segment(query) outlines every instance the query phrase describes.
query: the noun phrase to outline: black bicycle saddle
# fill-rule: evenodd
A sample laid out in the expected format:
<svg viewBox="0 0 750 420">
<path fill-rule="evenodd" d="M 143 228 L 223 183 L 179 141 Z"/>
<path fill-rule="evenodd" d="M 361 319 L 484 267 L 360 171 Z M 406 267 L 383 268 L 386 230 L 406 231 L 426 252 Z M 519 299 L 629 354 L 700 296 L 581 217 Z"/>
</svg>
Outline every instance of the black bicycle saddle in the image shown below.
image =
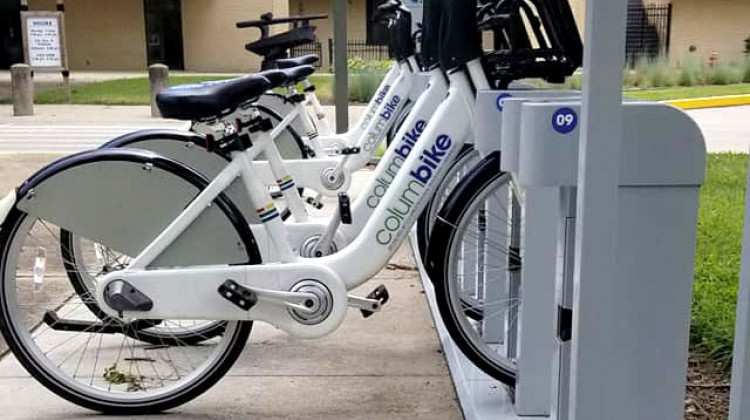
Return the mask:
<svg viewBox="0 0 750 420">
<path fill-rule="evenodd" d="M 162 90 L 156 97 L 156 102 L 161 113 L 164 118 L 195 121 L 209 119 L 226 114 L 241 104 L 257 98 L 271 87 L 271 83 L 264 77 L 260 75 L 252 75 L 234 79 L 177 86 Z"/>
</svg>

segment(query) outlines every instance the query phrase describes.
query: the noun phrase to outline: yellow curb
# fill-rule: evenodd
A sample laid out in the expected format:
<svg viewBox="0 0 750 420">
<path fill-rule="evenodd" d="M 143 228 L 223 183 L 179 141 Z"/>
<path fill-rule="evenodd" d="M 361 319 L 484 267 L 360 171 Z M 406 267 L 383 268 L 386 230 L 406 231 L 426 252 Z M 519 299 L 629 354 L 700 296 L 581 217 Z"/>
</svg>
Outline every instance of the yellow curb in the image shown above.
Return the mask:
<svg viewBox="0 0 750 420">
<path fill-rule="evenodd" d="M 725 107 L 746 105 L 750 105 L 750 95 L 733 95 L 729 96 L 723 96 L 700 98 L 695 98 L 676 100 L 663 101 L 663 102 L 685 110 L 694 109 L 708 108 Z"/>
</svg>

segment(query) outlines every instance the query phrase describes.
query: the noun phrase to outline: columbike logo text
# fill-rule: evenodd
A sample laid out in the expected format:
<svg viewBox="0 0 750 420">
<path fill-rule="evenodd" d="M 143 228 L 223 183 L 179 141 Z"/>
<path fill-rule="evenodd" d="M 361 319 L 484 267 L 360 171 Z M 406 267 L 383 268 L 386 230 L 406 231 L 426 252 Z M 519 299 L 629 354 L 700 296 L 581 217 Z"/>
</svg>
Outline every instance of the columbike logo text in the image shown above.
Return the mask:
<svg viewBox="0 0 750 420">
<path fill-rule="evenodd" d="M 378 93 L 374 101 L 374 103 L 377 105 L 372 107 L 364 117 L 362 127 L 367 127 L 373 118 L 376 114 L 378 109 L 382 102 L 385 98 L 391 87 L 390 85 L 385 85 Z"/>
<path fill-rule="evenodd" d="M 415 124 L 413 128 L 402 137 L 386 167 L 385 173 L 377 178 L 374 186 L 367 198 L 367 206 L 373 209 L 376 208 L 380 201 L 395 178 L 398 172 L 423 132 L 427 123 L 423 120 L 418 120 Z"/>
<path fill-rule="evenodd" d="M 451 147 L 452 141 L 450 137 L 444 134 L 439 135 L 432 146 L 423 150 L 417 167 L 409 172 L 410 180 L 403 191 L 398 195 L 397 202 L 386 209 L 387 216 L 383 222 L 383 226 L 376 234 L 376 241 L 382 245 L 389 245 L 399 236 L 404 227 L 409 225 L 408 221 L 414 207 L 418 204 L 421 197 L 435 173 L 443 162 Z"/>
<path fill-rule="evenodd" d="M 388 123 L 394 115 L 398 107 L 402 100 L 400 96 L 394 95 L 385 105 L 385 109 L 381 112 L 380 117 L 374 129 L 367 136 L 364 146 L 365 151 L 369 152 L 373 150 L 380 142 L 384 133 Z"/>
</svg>

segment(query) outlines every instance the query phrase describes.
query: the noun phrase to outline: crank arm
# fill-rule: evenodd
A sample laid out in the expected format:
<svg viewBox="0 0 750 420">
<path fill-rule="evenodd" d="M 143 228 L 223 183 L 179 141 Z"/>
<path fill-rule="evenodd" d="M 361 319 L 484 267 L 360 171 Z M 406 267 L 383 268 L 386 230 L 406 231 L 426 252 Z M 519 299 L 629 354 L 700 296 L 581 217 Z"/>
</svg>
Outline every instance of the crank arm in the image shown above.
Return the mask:
<svg viewBox="0 0 750 420">
<path fill-rule="evenodd" d="M 379 312 L 382 306 L 378 300 L 365 298 L 360 297 L 352 295 L 348 295 L 348 306 L 358 309 L 362 311 L 375 312 Z"/>
<path fill-rule="evenodd" d="M 248 311 L 261 301 L 264 301 L 276 305 L 281 305 L 300 312 L 307 313 L 313 313 L 315 306 L 315 296 L 308 293 L 277 291 L 253 287 L 248 287 L 240 284 L 233 280 L 228 279 L 219 287 L 218 291 L 220 295 L 242 309 Z"/>
<path fill-rule="evenodd" d="M 349 306 L 359 308 L 364 318 L 367 318 L 380 311 L 382 308 L 390 299 L 388 290 L 383 284 L 377 287 L 364 298 L 351 295 L 348 296 L 348 302 Z"/>
<path fill-rule="evenodd" d="M 284 305 L 292 309 L 303 312 L 310 313 L 314 312 L 315 302 L 316 296 L 310 293 L 278 291 L 251 287 L 245 287 L 257 296 L 259 300 L 264 300 L 271 303 L 280 304 Z"/>
</svg>

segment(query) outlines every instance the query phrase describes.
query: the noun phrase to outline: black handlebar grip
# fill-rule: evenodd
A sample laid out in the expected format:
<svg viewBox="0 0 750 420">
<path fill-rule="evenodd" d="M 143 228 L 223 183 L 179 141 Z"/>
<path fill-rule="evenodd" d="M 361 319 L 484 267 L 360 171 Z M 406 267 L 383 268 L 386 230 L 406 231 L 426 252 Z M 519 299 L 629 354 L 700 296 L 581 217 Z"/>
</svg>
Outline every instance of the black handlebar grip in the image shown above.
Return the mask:
<svg viewBox="0 0 750 420">
<path fill-rule="evenodd" d="M 400 1 L 396 0 L 390 0 L 382 4 L 377 7 L 378 11 L 382 12 L 383 13 L 394 13 L 400 8 L 402 4 Z"/>
<path fill-rule="evenodd" d="M 411 35 L 412 25 L 412 21 L 410 13 L 400 11 L 397 15 L 396 19 L 392 28 L 392 32 L 394 52 L 394 58 L 398 61 L 403 61 L 415 54 L 415 48 L 413 39 Z"/>
</svg>

